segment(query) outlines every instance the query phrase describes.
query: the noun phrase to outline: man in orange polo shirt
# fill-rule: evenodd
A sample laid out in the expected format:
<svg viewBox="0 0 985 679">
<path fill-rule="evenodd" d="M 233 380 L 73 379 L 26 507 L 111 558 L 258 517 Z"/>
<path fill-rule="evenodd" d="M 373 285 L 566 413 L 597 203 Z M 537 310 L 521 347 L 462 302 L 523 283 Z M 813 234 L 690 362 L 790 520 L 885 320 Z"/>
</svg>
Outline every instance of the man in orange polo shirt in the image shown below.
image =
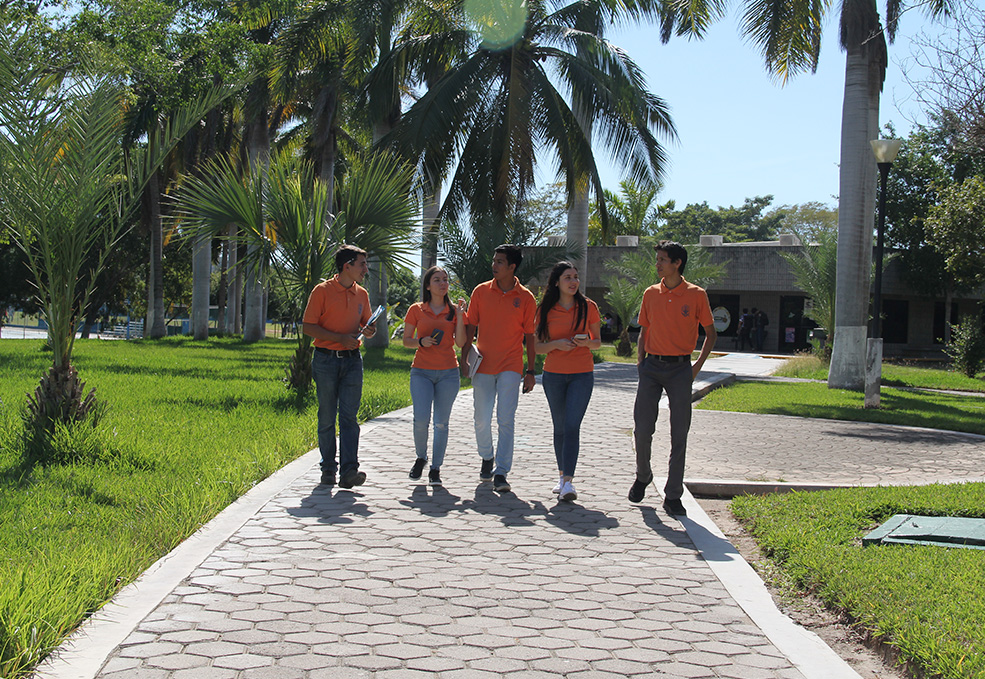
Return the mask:
<svg viewBox="0 0 985 679">
<path fill-rule="evenodd" d="M 366 472 L 359 471 L 358 454 L 359 428 L 357 416 L 361 398 L 363 375 L 359 334 L 372 338 L 376 331 L 375 325 L 365 326 L 372 314 L 367 290 L 359 285 L 368 271 L 367 252 L 352 245 L 343 245 L 336 252 L 335 261 L 339 274 L 315 286 L 311 293 L 303 315 L 303 332 L 314 339 L 315 352 L 312 361 L 312 373 L 316 385 L 318 401 L 318 442 L 321 455 L 321 484 L 334 486 L 339 471 L 339 487 L 346 488 L 362 485 L 366 479 Z M 335 416 L 339 420 L 338 464 L 336 460 Z"/>
<path fill-rule="evenodd" d="M 687 438 L 691 420 L 692 383 L 714 346 L 717 336 L 706 291 L 686 281 L 683 276 L 688 254 L 682 244 L 664 240 L 655 245 L 657 274 L 662 280 L 645 291 L 639 315 L 640 335 L 638 345 L 638 387 L 634 410 L 634 434 L 637 467 L 635 480 L 627 497 L 632 502 L 642 502 L 647 487 L 653 479 L 651 464 L 651 446 L 658 413 L 658 405 L 663 391 L 667 393 L 670 411 L 671 450 L 668 476 L 664 490 L 664 509 L 671 515 L 686 515 L 682 501 Z M 699 357 L 693 365 L 690 359 L 697 342 L 699 325 L 705 330 L 705 337 Z"/>
<path fill-rule="evenodd" d="M 478 452 L 481 459 L 480 481 L 493 481 L 494 490 L 507 493 L 511 488 L 507 479 L 513 460 L 515 415 L 521 382 L 524 394 L 530 392 L 535 384 L 535 352 L 534 325 L 536 302 L 532 293 L 518 282 L 515 273 L 523 259 L 520 246 L 504 244 L 495 249 L 492 264 L 493 279 L 477 286 L 472 293 L 468 311 L 466 347 L 470 347 L 478 327 L 477 349 L 483 358 L 473 379 L 474 423 Z M 492 417 L 495 405 L 498 429 L 498 442 L 494 453 L 492 434 Z M 523 363 L 524 347 L 526 351 L 526 372 Z"/>
</svg>

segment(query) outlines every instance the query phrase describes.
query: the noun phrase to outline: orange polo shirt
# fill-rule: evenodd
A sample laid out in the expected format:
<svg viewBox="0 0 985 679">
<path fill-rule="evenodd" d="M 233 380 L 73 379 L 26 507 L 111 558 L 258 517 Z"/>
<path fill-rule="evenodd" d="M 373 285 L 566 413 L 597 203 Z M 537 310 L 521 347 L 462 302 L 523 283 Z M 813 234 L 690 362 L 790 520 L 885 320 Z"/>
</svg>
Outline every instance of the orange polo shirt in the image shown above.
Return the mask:
<svg viewBox="0 0 985 679">
<path fill-rule="evenodd" d="M 577 315 L 577 305 L 573 305 L 571 309 L 564 309 L 560 304 L 556 304 L 548 311 L 547 322 L 548 336 L 550 340 L 565 338 L 571 338 L 576 334 L 589 334 L 591 339 L 598 339 L 597 335 L 592 337 L 589 329 L 592 324 L 600 323 L 600 316 L 597 304 L 592 299 L 587 299 L 586 317 L 578 328 L 574 327 Z M 594 371 L 594 359 L 589 347 L 577 347 L 569 351 L 553 350 L 547 353 L 543 369 L 546 372 L 566 374 L 589 372 Z"/>
<path fill-rule="evenodd" d="M 672 289 L 667 288 L 662 281 L 647 288 L 644 294 L 639 315 L 639 325 L 647 328 L 645 350 L 647 354 L 666 355 L 689 355 L 695 350 L 698 336 L 698 325 L 705 326 L 714 323 L 707 295 L 704 289 L 683 280 L 679 285 Z"/>
<path fill-rule="evenodd" d="M 312 291 L 303 315 L 303 322 L 316 324 L 334 333 L 355 335 L 361 326 L 367 322 L 372 314 L 367 290 L 356 283 L 347 289 L 339 282 L 337 275 L 317 285 Z M 321 339 L 314 339 L 314 346 L 332 350 L 344 350 L 347 348 L 340 343 Z"/>
<path fill-rule="evenodd" d="M 508 292 L 503 292 L 494 279 L 476 286 L 470 298 L 467 320 L 467 324 L 478 326 L 477 347 L 483 359 L 477 371 L 482 374 L 496 374 L 507 371 L 523 373 L 524 335 L 534 333 L 536 301 L 532 293 L 514 278 L 514 287 Z"/>
<path fill-rule="evenodd" d="M 415 326 L 416 330 L 415 337 L 420 338 L 430 336 L 435 329 L 441 329 L 444 333 L 439 344 L 426 347 L 420 345 L 416 351 L 412 366 L 420 369 L 437 370 L 444 370 L 459 367 L 455 352 L 455 337 L 456 321 L 447 319 L 449 309 L 446 304 L 439 314 L 434 313 L 429 303 L 421 302 L 412 305 L 405 318 L 405 326 Z"/>
</svg>

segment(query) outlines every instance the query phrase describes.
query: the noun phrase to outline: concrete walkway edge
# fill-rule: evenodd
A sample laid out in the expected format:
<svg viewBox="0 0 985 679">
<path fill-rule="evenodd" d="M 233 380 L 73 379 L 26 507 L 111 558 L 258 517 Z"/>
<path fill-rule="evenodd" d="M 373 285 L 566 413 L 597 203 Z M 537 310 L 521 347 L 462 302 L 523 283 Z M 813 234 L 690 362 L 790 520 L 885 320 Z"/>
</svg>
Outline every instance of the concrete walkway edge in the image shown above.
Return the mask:
<svg viewBox="0 0 985 679">
<path fill-rule="evenodd" d="M 703 510 L 688 490 L 685 490 L 684 500 L 688 515 L 679 518 L 689 537 L 721 583 L 738 604 L 774 645 L 809 679 L 861 679 L 860 675 L 816 634 L 795 623 L 778 609 L 762 580 Z"/>
<path fill-rule="evenodd" d="M 90 679 L 96 675 L 114 649 L 124 641 L 144 618 L 220 545 L 230 537 L 263 506 L 320 461 L 319 450 L 315 448 L 280 469 L 244 494 L 175 548 L 152 565 L 133 582 L 123 588 L 112 599 L 71 634 L 36 671 L 36 676 L 42 679 Z"/>
<path fill-rule="evenodd" d="M 91 679 L 96 676 L 110 655 L 164 599 L 210 555 L 273 498 L 318 464 L 319 456 L 317 447 L 283 467 L 242 496 L 172 551 L 157 561 L 135 581 L 121 590 L 108 604 L 85 622 L 37 669 L 38 679 Z M 763 582 L 696 502 L 687 490 L 685 498 L 688 514 L 681 522 L 688 536 L 721 583 L 750 618 L 776 647 L 809 679 L 860 679 L 858 674 L 816 635 L 797 625 L 776 607 Z M 717 383 L 727 376 L 718 373 L 710 382 Z M 364 433 L 376 426 L 371 422 L 362 426 Z M 398 411 L 387 414 L 388 418 L 402 414 Z"/>
</svg>

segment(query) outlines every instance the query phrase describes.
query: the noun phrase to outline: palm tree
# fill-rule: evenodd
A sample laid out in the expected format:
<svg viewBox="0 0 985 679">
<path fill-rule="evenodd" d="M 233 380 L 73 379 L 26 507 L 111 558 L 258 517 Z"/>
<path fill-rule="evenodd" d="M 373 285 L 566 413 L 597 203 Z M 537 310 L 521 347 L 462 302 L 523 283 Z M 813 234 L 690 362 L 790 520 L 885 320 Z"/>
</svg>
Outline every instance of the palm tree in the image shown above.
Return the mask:
<svg viewBox="0 0 985 679">
<path fill-rule="evenodd" d="M 163 159 L 194 124 L 225 95 L 213 92 L 172 116 L 167 124 L 153 133 L 147 144 L 124 154 L 124 114 L 127 98 L 117 79 L 80 70 L 62 82 L 32 65 L 38 61 L 23 38 L 11 40 L 4 31 L 0 48 L 0 117 L 4 122 L 4 133 L 0 137 L 0 194 L 4 197 L 0 211 L 3 228 L 24 252 L 49 329 L 48 334 L 54 362 L 29 401 L 30 420 L 36 431 L 50 432 L 56 423 L 81 422 L 95 413 L 94 389 L 87 392 L 71 362 L 76 327 L 83 317 L 96 280 L 109 252 L 125 231 L 144 191 Z M 84 277 L 82 267 L 88 261 L 93 267 Z"/>
<path fill-rule="evenodd" d="M 491 267 L 494 250 L 500 244 L 509 243 L 521 246 L 535 245 L 535 225 L 521 218 L 514 218 L 507 221 L 494 214 L 486 214 L 472 219 L 468 228 L 464 228 L 456 222 L 448 221 L 443 225 L 439 248 L 446 267 L 454 274 L 465 293 L 469 294 L 478 285 L 491 277 Z M 524 253 L 523 262 L 516 272 L 517 279 L 524 285 L 536 278 L 560 260 L 575 260 L 584 253 L 584 246 L 569 243 L 563 246 L 538 247 L 537 250 Z"/>
<path fill-rule="evenodd" d="M 352 160 L 337 193 L 338 215 L 331 214 L 332 199 L 326 183 L 317 179 L 313 164 L 283 153 L 275 156 L 266 171 L 251 165 L 245 177 L 229 160 L 217 160 L 204 176 L 186 179 L 177 199 L 177 213 L 185 237 L 192 239 L 205 235 L 222 235 L 227 224 L 236 223 L 241 237 L 249 244 L 249 256 L 239 264 L 251 268 L 251 275 L 260 280 L 271 279 L 282 287 L 285 298 L 302 308 L 313 286 L 333 273 L 335 249 L 347 242 L 378 253 L 384 265 L 391 268 L 404 263 L 402 254 L 409 246 L 413 225 L 414 209 L 408 193 L 413 169 L 382 153 L 363 161 Z M 310 386 L 311 338 L 301 333 L 295 355 L 287 369 L 289 387 L 303 394 Z"/>
<path fill-rule="evenodd" d="M 841 3 L 840 42 L 846 56 L 846 74 L 842 121 L 839 198 L 838 259 L 835 328 L 840 341 L 834 345 L 828 383 L 831 388 L 863 389 L 864 368 L 876 183 L 876 163 L 869 149 L 869 141 L 878 137 L 878 118 L 880 95 L 888 62 L 888 43 L 894 39 L 904 3 L 900 0 L 887 0 L 883 27 L 875 0 L 845 0 Z M 831 4 L 814 0 L 781 0 L 777 2 L 742 0 L 742 33 L 762 49 L 767 69 L 783 82 L 802 71 L 817 69 L 822 29 Z M 728 7 L 726 2 L 713 0 L 682 5 L 688 20 L 704 24 L 723 15 Z M 940 17 L 949 11 L 952 0 L 930 0 L 919 4 L 930 17 Z"/>
<path fill-rule="evenodd" d="M 615 235 L 635 235 L 641 237 L 653 235 L 657 231 L 660 206 L 653 205 L 663 185 L 646 183 L 640 184 L 631 180 L 622 180 L 620 184 L 620 193 L 616 194 L 608 190 L 603 193 L 609 215 L 608 223 L 603 223 L 597 204 L 593 209 L 589 224 L 589 245 L 611 245 Z"/>
<path fill-rule="evenodd" d="M 816 236 L 816 242 L 806 244 L 801 254 L 780 253 L 791 267 L 798 287 L 809 295 L 812 301 L 812 309 L 804 314 L 812 319 L 828 332 L 828 347 L 834 341 L 835 329 L 836 280 L 837 260 L 837 234 L 832 231 L 821 231 Z"/>
<path fill-rule="evenodd" d="M 333 0 L 310 3 L 285 29 L 278 39 L 271 80 L 274 95 L 277 101 L 300 108 L 303 101 L 306 123 L 307 149 L 315 165 L 317 176 L 326 185 L 329 198 L 334 197 L 334 181 L 338 148 L 340 100 L 346 91 L 351 91 L 351 86 L 346 79 L 346 64 L 350 57 L 352 39 L 346 3 Z"/>
<path fill-rule="evenodd" d="M 526 3 L 527 14 L 518 37 L 504 45 L 480 28 L 496 27 L 495 17 L 474 17 L 471 25 L 460 22 L 446 31 L 418 38 L 417 48 L 427 51 L 427 44 L 473 44 L 471 54 L 449 69 L 403 116 L 392 141 L 408 157 L 420 160 L 433 177 L 451 176 L 451 184 L 440 214 L 446 219 L 470 210 L 473 214 L 493 213 L 507 219 L 516 212 L 535 182 L 536 154 L 542 148 L 554 153 L 570 200 L 581 187 L 591 185 L 600 197 L 602 191 L 594 159 L 592 142 L 568 101 L 582 101 L 594 111 L 601 144 L 625 162 L 633 179 L 658 179 L 665 162 L 665 153 L 656 136 L 675 137 L 674 128 L 663 101 L 646 91 L 642 74 L 626 54 L 591 31 L 581 30 L 583 3 L 554 6 L 540 0 Z"/>
</svg>

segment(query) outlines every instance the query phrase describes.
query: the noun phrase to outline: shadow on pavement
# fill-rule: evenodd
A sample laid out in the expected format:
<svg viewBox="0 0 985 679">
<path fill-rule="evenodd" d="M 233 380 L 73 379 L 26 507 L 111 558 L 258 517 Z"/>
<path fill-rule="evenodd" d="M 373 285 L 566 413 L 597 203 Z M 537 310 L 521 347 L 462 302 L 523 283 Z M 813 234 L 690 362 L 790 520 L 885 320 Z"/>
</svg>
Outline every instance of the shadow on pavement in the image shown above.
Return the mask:
<svg viewBox="0 0 985 679">
<path fill-rule="evenodd" d="M 684 529 L 677 526 L 676 520 L 669 524 L 664 522 L 658 514 L 655 508 L 649 505 L 642 504 L 637 507 L 646 526 L 663 537 L 676 546 L 694 549 L 694 544 Z"/>
<path fill-rule="evenodd" d="M 434 487 L 430 496 L 428 492 L 429 485 L 419 482 L 413 489 L 409 499 L 398 501 L 402 506 L 417 510 L 423 515 L 433 517 L 443 517 L 449 515 L 452 511 L 459 512 L 464 511 L 472 507 L 473 503 L 469 500 L 460 503 L 461 498 L 451 493 L 441 486 Z"/>
<path fill-rule="evenodd" d="M 572 534 L 591 537 L 599 537 L 600 531 L 613 529 L 619 527 L 619 521 L 601 511 L 590 509 L 576 503 L 559 501 L 549 509 L 546 518 L 547 522 Z"/>
<path fill-rule="evenodd" d="M 286 513 L 298 517 L 319 518 L 319 523 L 332 524 L 344 524 L 353 523 L 351 516 L 356 515 L 366 517 L 374 513 L 366 504 L 359 501 L 363 496 L 357 491 L 342 489 L 336 489 L 319 485 L 311 493 L 308 497 L 302 499 L 300 507 L 288 509 Z"/>
<path fill-rule="evenodd" d="M 501 516 L 502 525 L 513 526 L 531 526 L 535 524 L 527 517 L 534 516 L 545 516 L 548 510 L 538 500 L 531 503 L 522 500 L 512 492 L 498 493 L 493 490 L 491 484 L 483 483 L 477 486 L 475 490 L 474 501 L 470 508 L 484 514 Z"/>
</svg>

